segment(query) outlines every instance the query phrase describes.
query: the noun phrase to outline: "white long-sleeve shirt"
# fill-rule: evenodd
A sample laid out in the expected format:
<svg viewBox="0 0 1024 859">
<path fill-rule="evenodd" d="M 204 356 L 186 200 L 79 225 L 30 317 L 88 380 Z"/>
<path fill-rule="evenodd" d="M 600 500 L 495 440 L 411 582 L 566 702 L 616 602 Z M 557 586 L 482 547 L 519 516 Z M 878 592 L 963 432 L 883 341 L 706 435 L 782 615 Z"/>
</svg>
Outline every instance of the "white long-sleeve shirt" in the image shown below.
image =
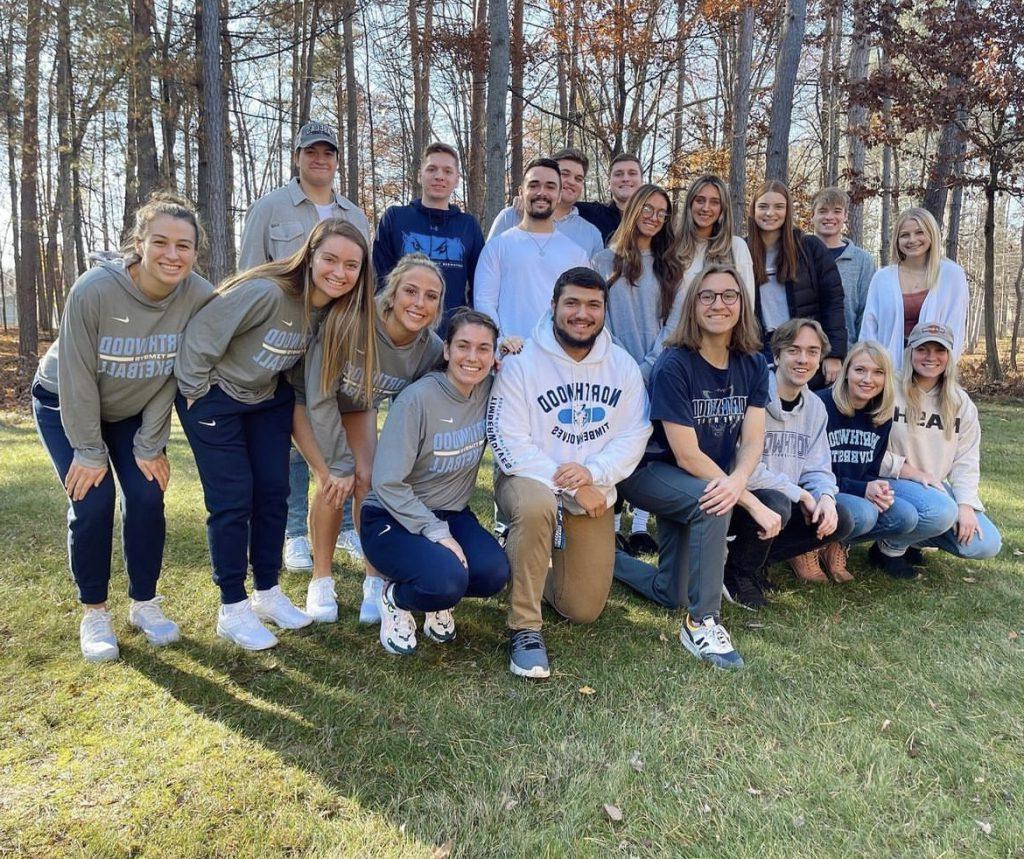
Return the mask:
<svg viewBox="0 0 1024 859">
<path fill-rule="evenodd" d="M 502 336 L 516 336 L 526 339 L 538 321 L 550 308 L 554 285 L 558 277 L 569 268 L 589 265 L 588 255 L 578 244 L 561 232 L 533 233 L 515 227 L 488 240 L 480 254 L 474 279 L 474 308 L 487 314 L 498 323 Z"/>
</svg>

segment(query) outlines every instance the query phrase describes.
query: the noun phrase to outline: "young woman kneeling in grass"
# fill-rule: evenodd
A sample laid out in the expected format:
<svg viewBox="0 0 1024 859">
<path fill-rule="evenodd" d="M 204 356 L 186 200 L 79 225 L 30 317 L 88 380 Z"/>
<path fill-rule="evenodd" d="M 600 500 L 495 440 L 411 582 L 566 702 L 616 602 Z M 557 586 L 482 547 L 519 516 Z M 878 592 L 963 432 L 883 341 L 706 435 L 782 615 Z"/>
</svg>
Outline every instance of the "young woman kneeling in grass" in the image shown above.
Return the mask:
<svg viewBox="0 0 1024 859">
<path fill-rule="evenodd" d="M 297 629 L 312 623 L 312 617 L 294 606 L 278 585 L 285 534 L 289 485 L 289 454 L 295 392 L 283 375 L 303 358 L 317 317 L 329 306 L 320 331 L 345 331 L 349 350 L 362 350 L 365 378 L 370 379 L 374 368 L 372 290 L 366 242 L 357 228 L 338 218 L 318 223 L 303 248 L 288 258 L 261 265 L 225 280 L 212 300 L 189 322 L 175 369 L 181 391 L 176 404 L 180 420 L 194 453 L 208 511 L 207 527 L 214 580 L 222 593 L 216 633 L 247 650 L 261 650 L 277 645 L 277 638 L 261 623 L 268 620 L 283 629 Z M 245 578 L 251 563 L 255 588 L 251 603 L 246 595 Z"/>
<path fill-rule="evenodd" d="M 895 383 L 891 362 L 885 349 L 876 341 L 864 341 L 853 345 L 843 362 L 838 379 L 833 386 L 818 392 L 825 405 L 828 418 L 827 429 L 833 469 L 840 493 L 836 500 L 849 510 L 854 519 L 854 530 L 845 542 L 831 545 L 824 557 L 826 568 L 832 572 L 848 573 L 846 562 L 849 546 L 857 542 L 882 539 L 909 532 L 917 526 L 918 516 L 915 506 L 904 498 L 896 495 L 889 481 L 879 477 L 891 430 Z M 872 561 L 896 578 L 906 574 L 900 562 L 886 563 L 874 545 L 871 552 Z"/>
<path fill-rule="evenodd" d="M 940 323 L 921 323 L 912 330 L 904 358 L 904 367 L 896 395 L 895 415 L 883 471 L 898 478 L 895 482 L 897 495 L 905 498 L 919 510 L 919 525 L 909 532 L 886 539 L 881 548 L 887 555 L 900 556 L 911 566 L 924 564 L 920 546 L 933 546 L 960 557 L 978 560 L 994 557 L 1001 550 L 1001 536 L 995 525 L 985 514 L 979 495 L 980 446 L 981 434 L 977 408 L 957 381 L 954 359 L 955 335 L 950 327 Z M 946 520 L 947 526 L 936 533 L 936 527 L 922 527 L 927 515 L 930 522 Z"/>
<path fill-rule="evenodd" d="M 389 653 L 407 655 L 416 649 L 416 624 L 411 611 L 425 611 L 423 633 L 440 644 L 456 638 L 452 609 L 464 597 L 489 597 L 499 592 L 510 578 L 507 556 L 492 535 L 482 527 L 468 505 L 486 444 L 485 423 L 498 331 L 490 316 L 464 308 L 452 315 L 444 346 L 445 371 L 430 373 L 408 387 L 392 405 L 382 429 L 372 471 L 371 490 L 363 503 L 360 530 L 363 549 L 376 570 L 388 580 L 378 599 L 381 617 L 380 642 Z"/>
</svg>

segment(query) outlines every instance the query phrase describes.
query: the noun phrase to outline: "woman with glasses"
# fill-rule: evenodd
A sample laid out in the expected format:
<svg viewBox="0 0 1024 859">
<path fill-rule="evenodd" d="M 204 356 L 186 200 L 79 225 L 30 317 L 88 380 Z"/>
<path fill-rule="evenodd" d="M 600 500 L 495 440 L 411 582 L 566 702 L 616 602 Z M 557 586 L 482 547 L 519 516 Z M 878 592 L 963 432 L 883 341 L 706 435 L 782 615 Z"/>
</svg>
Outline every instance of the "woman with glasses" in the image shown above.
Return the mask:
<svg viewBox="0 0 1024 859">
<path fill-rule="evenodd" d="M 764 540 L 775 538 L 782 525 L 782 515 L 746 489 L 748 479 L 760 461 L 764 442 L 765 410 L 769 397 L 768 371 L 752 306 L 734 267 L 712 264 L 683 299 L 681 320 L 651 374 L 651 417 L 655 428 L 644 457 L 636 471 L 618 486 L 624 498 L 658 515 L 659 567 L 634 563 L 616 566 L 616 577 L 651 600 L 671 608 L 686 606 L 687 614 L 680 631 L 681 643 L 695 656 L 720 668 L 739 668 L 743 663 L 720 619 L 720 611 L 727 538 L 734 509 L 740 505 Z M 790 502 L 780 493 L 772 493 L 767 497 L 778 496 L 788 516 Z"/>
<path fill-rule="evenodd" d="M 778 326 L 792 318 L 810 318 L 820 323 L 829 339 L 831 349 L 819 372 L 810 383 L 810 389 L 816 390 L 833 383 L 837 377 L 848 346 L 845 318 L 844 291 L 839 273 L 824 244 L 815 235 L 803 233 L 794 227 L 791 198 L 786 184 L 771 179 L 763 184 L 750 203 L 747 240 L 751 253 L 756 285 L 756 314 L 762 328 L 766 357 L 770 357 L 770 337 Z"/>
<path fill-rule="evenodd" d="M 626 207 L 620 225 L 610 240 L 609 247 L 595 256 L 593 266 L 609 284 L 606 326 L 615 339 L 636 360 L 646 383 L 670 330 L 666 324 L 675 301 L 682 275 L 682 268 L 674 249 L 675 241 L 672 224 L 672 207 L 667 193 L 657 185 L 647 184 L 637 190 Z M 628 540 L 619 534 L 621 514 L 617 512 L 615 526 L 618 547 L 632 555 L 657 552 L 657 544 L 648 533 L 649 512 L 634 509 L 631 533 Z"/>
</svg>

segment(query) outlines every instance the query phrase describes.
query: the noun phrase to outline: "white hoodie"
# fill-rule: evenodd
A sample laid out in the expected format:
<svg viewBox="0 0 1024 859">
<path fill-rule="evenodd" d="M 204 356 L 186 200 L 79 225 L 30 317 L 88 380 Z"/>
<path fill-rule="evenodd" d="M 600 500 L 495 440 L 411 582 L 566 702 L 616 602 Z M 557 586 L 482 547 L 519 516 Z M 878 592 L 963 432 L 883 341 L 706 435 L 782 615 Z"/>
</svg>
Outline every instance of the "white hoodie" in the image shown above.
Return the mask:
<svg viewBox="0 0 1024 859">
<path fill-rule="evenodd" d="M 616 499 L 615 485 L 634 471 L 642 456 L 652 429 L 649 419 L 649 405 L 638 363 L 623 349 L 613 343 L 607 330 L 602 331 L 588 355 L 578 363 L 568 356 L 554 337 L 551 312 L 539 321 L 519 354 L 505 359 L 493 387 L 488 410 L 487 433 L 497 464 L 505 474 L 533 478 L 556 491 L 553 478 L 558 467 L 571 461 L 583 464 L 592 474 L 594 485 L 602 490 L 610 507 Z M 582 512 L 574 499 L 567 506 L 571 513 Z"/>
</svg>

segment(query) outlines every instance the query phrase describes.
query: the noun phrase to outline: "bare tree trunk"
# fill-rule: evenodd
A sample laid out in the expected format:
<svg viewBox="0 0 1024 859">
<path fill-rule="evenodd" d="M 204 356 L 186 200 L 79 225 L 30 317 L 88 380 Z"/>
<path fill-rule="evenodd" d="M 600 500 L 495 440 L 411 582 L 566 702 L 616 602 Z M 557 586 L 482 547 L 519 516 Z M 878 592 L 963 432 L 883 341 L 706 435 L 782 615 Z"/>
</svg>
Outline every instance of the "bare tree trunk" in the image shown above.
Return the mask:
<svg viewBox="0 0 1024 859">
<path fill-rule="evenodd" d="M 882 162 L 881 193 L 882 197 L 881 210 L 879 255 L 880 262 L 883 267 L 890 264 L 890 250 L 893 194 L 892 183 L 892 146 L 887 142 L 883 145 Z"/>
<path fill-rule="evenodd" d="M 505 201 L 506 153 L 506 103 L 508 90 L 510 61 L 509 22 L 507 0 L 488 0 L 488 30 L 490 38 L 486 108 L 487 126 L 486 140 L 484 222 L 490 224 L 503 206 Z"/>
<path fill-rule="evenodd" d="M 951 260 L 956 261 L 958 257 L 959 235 L 960 230 L 964 189 L 960 183 L 953 187 L 949 210 L 949 221 L 946 231 L 945 254 Z M 960 152 L 954 164 L 954 175 L 958 176 L 962 173 L 965 148 L 961 145 Z"/>
<path fill-rule="evenodd" d="M 342 34 L 342 20 L 345 14 L 345 5 L 341 4 L 335 23 L 335 39 L 339 50 L 337 87 L 335 94 L 335 107 L 337 119 L 339 185 L 343 189 L 347 188 L 347 173 L 345 105 L 345 95 L 347 87 L 350 83 L 346 81 L 344 59 L 345 47 Z"/>
<path fill-rule="evenodd" d="M 735 89 L 733 95 L 733 122 L 730 158 L 729 190 L 734 224 L 739 230 L 745 222 L 746 168 L 747 135 L 749 120 L 750 96 L 750 83 L 753 43 L 754 9 L 752 4 L 746 4 L 741 12 L 735 71 Z"/>
<path fill-rule="evenodd" d="M 941 229 L 945 219 L 945 212 L 951 173 L 956 151 L 958 147 L 959 131 L 955 122 L 949 122 L 943 127 L 935 157 L 929 172 L 927 184 L 921 205 L 932 214 Z M 955 86 L 957 82 L 956 76 L 950 76 L 950 85 Z"/>
<path fill-rule="evenodd" d="M 489 48 L 487 32 L 487 0 L 476 0 L 472 41 L 471 78 L 471 99 L 468 160 L 466 189 L 468 211 L 482 221 L 484 214 L 485 146 L 486 123 L 485 112 Z"/>
<path fill-rule="evenodd" d="M 19 242 L 20 238 L 18 178 L 16 142 L 18 138 L 16 128 L 17 124 L 16 115 L 21 111 L 15 94 L 13 58 L 14 40 L 14 16 L 11 16 L 5 38 L 4 51 L 4 75 L 3 86 L 0 92 L 6 93 L 4 104 L 9 186 L 14 274 L 16 285 L 21 274 L 20 251 Z"/>
<path fill-rule="evenodd" d="M 175 151 L 177 134 L 177 128 L 181 105 L 181 94 L 180 85 L 171 70 L 170 46 L 174 16 L 174 0 L 167 0 L 163 34 L 160 40 L 160 50 L 161 68 L 159 76 L 159 84 L 161 96 L 160 115 L 162 146 L 160 165 L 161 182 L 166 188 L 177 189 L 177 163 Z"/>
<path fill-rule="evenodd" d="M 772 97 L 772 111 L 768 130 L 766 164 L 766 178 L 788 181 L 788 158 L 793 98 L 806 20 L 806 0 L 787 0 L 786 21 L 781 36 Z"/>
<path fill-rule="evenodd" d="M 1016 299 L 1016 304 L 1013 318 L 1010 353 L 1010 366 L 1015 372 L 1018 368 L 1017 358 L 1022 309 L 1024 309 L 1024 225 L 1022 225 L 1019 248 L 1020 252 L 1020 260 L 1015 281 L 1014 288 Z"/>
<path fill-rule="evenodd" d="M 343 25 L 343 37 L 345 53 L 345 77 L 349 85 L 347 95 L 347 108 L 346 125 L 348 158 L 347 173 L 348 186 L 346 190 L 346 196 L 358 204 L 359 192 L 358 137 L 358 87 L 356 83 L 354 49 L 353 17 L 356 11 L 356 0 L 347 0 Z M 364 33 L 364 39 L 370 37 Z"/>
<path fill-rule="evenodd" d="M 986 202 L 984 234 L 985 243 L 984 282 L 984 326 L 986 345 L 986 374 L 989 379 L 995 381 L 1002 379 L 1002 369 L 999 361 L 995 313 L 995 208 L 996 204 L 995 197 L 998 186 L 999 173 L 998 162 L 994 154 L 990 154 L 989 173 L 988 181 L 985 187 L 985 198 Z"/>
<path fill-rule="evenodd" d="M 61 237 L 61 258 L 62 286 L 57 297 L 58 311 L 63 307 L 62 297 L 68 293 L 77 275 L 74 228 L 75 222 L 75 196 L 72 178 L 72 152 L 75 147 L 70 121 L 70 104 L 72 87 L 70 54 L 71 38 L 69 0 L 59 0 L 57 8 L 57 44 L 56 48 L 57 82 L 58 180 L 54 210 L 59 210 Z"/>
<path fill-rule="evenodd" d="M 686 0 L 676 0 L 676 47 L 677 55 L 675 72 L 676 82 L 676 95 L 673 116 L 673 141 L 670 165 L 670 174 L 679 175 L 675 167 L 682 154 L 685 119 L 684 115 L 685 107 L 686 63 L 685 47 L 686 33 Z M 674 204 L 678 206 L 682 182 L 673 192 Z"/>
<path fill-rule="evenodd" d="M 301 107 L 299 119 L 300 126 L 308 122 L 310 118 L 313 81 L 313 68 L 316 43 L 316 35 L 319 24 L 319 15 L 320 5 L 319 0 L 312 0 L 312 7 L 309 26 L 309 34 L 304 51 Z"/>
<path fill-rule="evenodd" d="M 144 202 L 159 185 L 159 168 L 153 121 L 153 99 L 151 86 L 152 70 L 154 14 L 153 0 L 130 0 L 133 48 L 132 61 L 128 67 L 131 87 L 134 91 L 136 145 L 137 199 Z"/>
<path fill-rule="evenodd" d="M 863 216 L 864 176 L 866 161 L 866 152 L 864 137 L 867 131 L 868 111 L 861 98 L 848 96 L 847 129 L 848 163 L 847 171 L 850 188 L 851 203 L 848 218 L 848 232 L 854 244 L 863 245 Z M 861 85 L 867 79 L 868 55 L 867 10 L 869 0 L 853 0 L 852 43 L 848 66 L 848 82 L 850 87 Z"/>
<path fill-rule="evenodd" d="M 523 119 L 524 107 L 523 94 L 525 57 L 524 40 L 524 0 L 512 0 L 512 24 L 510 46 L 511 72 L 511 95 L 510 138 L 511 160 L 510 174 L 512 182 L 520 182 L 523 170 Z"/>
<path fill-rule="evenodd" d="M 375 127 L 372 100 L 368 99 L 366 103 L 369 137 L 370 184 L 371 194 L 371 212 L 372 224 L 375 230 L 378 222 L 377 181 Z M 370 92 L 370 60 L 369 41 L 364 38 L 364 71 L 366 83 L 366 92 Z M 364 4 L 363 11 L 363 29 L 364 33 L 368 32 L 367 28 L 366 7 Z"/>
<path fill-rule="evenodd" d="M 43 23 L 43 12 L 40 0 L 26 0 L 27 25 L 25 35 L 25 57 L 22 140 L 20 220 L 21 267 L 17 281 L 17 299 L 19 338 L 19 355 L 31 368 L 37 361 L 38 340 L 36 299 L 37 295 L 37 279 L 40 266 L 40 246 L 37 179 L 38 171 L 38 110 L 40 57 Z"/>
<path fill-rule="evenodd" d="M 219 0 L 198 0 L 198 16 L 199 30 L 197 44 L 200 61 L 200 90 L 203 107 L 200 117 L 199 200 L 209 237 L 209 258 L 207 277 L 216 284 L 231 272 L 229 252 L 229 187 L 226 166 L 228 140 L 226 131 L 227 107 L 224 95 L 221 62 L 221 24 Z"/>
</svg>

